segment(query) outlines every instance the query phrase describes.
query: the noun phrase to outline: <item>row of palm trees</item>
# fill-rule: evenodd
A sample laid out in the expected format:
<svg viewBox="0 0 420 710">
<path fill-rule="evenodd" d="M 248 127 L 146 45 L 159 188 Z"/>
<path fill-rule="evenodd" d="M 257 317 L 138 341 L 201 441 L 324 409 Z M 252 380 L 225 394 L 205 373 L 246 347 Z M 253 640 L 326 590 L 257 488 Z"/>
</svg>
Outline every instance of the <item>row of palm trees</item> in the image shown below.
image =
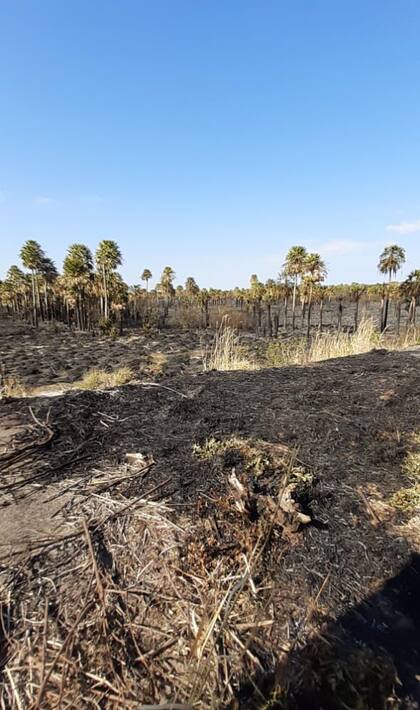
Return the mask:
<svg viewBox="0 0 420 710">
<path fill-rule="evenodd" d="M 354 328 L 358 327 L 359 303 L 363 300 L 381 300 L 381 330 L 387 327 L 390 300 L 395 302 L 399 320 L 402 302 L 408 304 L 408 322 L 415 323 L 416 307 L 420 300 L 420 270 L 413 271 L 403 283 L 397 284 L 394 278 L 405 261 L 405 251 L 397 245 L 386 247 L 380 257 L 378 267 L 380 272 L 388 276 L 388 283 L 372 285 L 358 284 L 327 286 L 323 283 L 327 275 L 326 265 L 319 253 L 309 253 L 304 246 L 294 246 L 288 252 L 279 277 L 262 283 L 255 274 L 251 276 L 249 287 L 230 290 L 200 289 L 193 276 L 188 278 L 184 286 L 174 287 L 175 271 L 169 266 L 164 268 L 159 281 L 153 289 L 148 288 L 153 276 L 149 268 L 144 269 L 141 275 L 145 288 L 138 285 L 127 287 L 117 270 L 123 261 L 120 249 L 115 240 L 100 241 L 94 255 L 87 246 L 78 243 L 70 245 L 65 256 L 61 275 L 36 241 L 29 240 L 21 247 L 20 258 L 25 271 L 15 265 L 10 267 L 5 280 L 0 283 L 0 303 L 2 307 L 32 322 L 36 327 L 40 319 L 62 321 L 83 330 L 95 329 L 98 325 L 105 329 L 119 325 L 121 331 L 124 321 L 132 320 L 141 324 L 146 323 L 151 313 L 155 314 L 157 324 L 164 326 L 171 306 L 181 305 L 187 308 L 198 308 L 202 315 L 202 325 L 209 326 L 209 311 L 212 306 L 231 306 L 250 311 L 256 328 L 261 330 L 263 315 L 267 334 L 277 334 L 279 323 L 279 311 L 283 308 L 283 328 L 294 331 L 297 326 L 297 306 L 300 302 L 301 327 L 305 321 L 308 337 L 311 329 L 313 304 L 319 305 L 319 328 L 323 327 L 323 309 L 326 301 L 334 301 L 337 305 L 337 327 L 340 331 L 342 326 L 343 303 L 350 300 L 354 305 Z M 291 320 L 288 313 L 291 300 Z"/>
</svg>

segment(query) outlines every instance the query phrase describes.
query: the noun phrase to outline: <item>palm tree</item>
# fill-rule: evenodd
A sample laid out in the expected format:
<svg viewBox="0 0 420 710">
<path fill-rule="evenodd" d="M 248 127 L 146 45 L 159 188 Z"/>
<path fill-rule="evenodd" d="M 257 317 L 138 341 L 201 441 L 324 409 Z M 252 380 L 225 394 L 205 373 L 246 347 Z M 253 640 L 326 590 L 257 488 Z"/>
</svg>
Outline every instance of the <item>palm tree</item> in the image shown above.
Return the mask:
<svg viewBox="0 0 420 710">
<path fill-rule="evenodd" d="M 146 282 L 146 290 L 148 293 L 148 285 L 149 281 L 152 277 L 152 273 L 148 268 L 144 269 L 142 274 L 140 279 Z"/>
<path fill-rule="evenodd" d="M 405 262 L 405 250 L 396 244 L 385 247 L 385 248 L 380 256 L 378 267 L 379 271 L 383 274 L 388 274 L 388 281 L 390 285 L 393 275 L 395 279 L 396 274 L 402 267 Z M 389 295 L 387 291 L 381 318 L 381 332 L 385 330 L 387 325 L 389 301 Z"/>
<path fill-rule="evenodd" d="M 388 274 L 389 280 L 390 281 L 402 267 L 405 262 L 405 250 L 401 247 L 397 245 L 390 245 L 385 248 L 380 256 L 378 267 L 379 271 L 383 274 Z"/>
<path fill-rule="evenodd" d="M 263 283 L 259 281 L 257 274 L 252 274 L 250 278 L 249 299 L 252 304 L 253 309 L 254 319 L 256 316 L 256 321 L 255 326 L 260 329 L 261 326 L 262 317 L 261 304 L 265 290 Z"/>
<path fill-rule="evenodd" d="M 170 266 L 166 266 L 163 270 L 160 281 L 159 286 L 159 290 L 168 298 L 174 295 L 175 291 L 173 286 L 173 282 L 175 278 L 175 272 Z"/>
<path fill-rule="evenodd" d="M 193 277 L 189 277 L 186 279 L 185 288 L 185 292 L 188 297 L 192 298 L 196 297 L 199 293 L 200 289 L 198 285 Z"/>
<path fill-rule="evenodd" d="M 121 336 L 123 333 L 123 313 L 128 300 L 128 288 L 119 273 L 113 272 L 110 277 L 109 284 L 109 289 L 111 297 L 112 307 L 113 311 L 118 314 L 119 330 Z"/>
<path fill-rule="evenodd" d="M 306 256 L 304 264 L 304 279 L 308 287 L 308 304 L 307 327 L 307 336 L 309 339 L 310 331 L 311 314 L 312 304 L 313 288 L 325 280 L 327 273 L 326 265 L 318 253 L 311 253 Z"/>
<path fill-rule="evenodd" d="M 401 293 L 407 300 L 409 304 L 408 322 L 415 326 L 417 304 L 418 305 L 420 301 L 420 268 L 411 272 L 405 281 L 401 285 Z"/>
<path fill-rule="evenodd" d="M 6 278 L 3 285 L 11 300 L 13 309 L 16 313 L 20 313 L 23 310 L 26 316 L 26 311 L 28 288 L 28 277 L 17 265 L 12 265 L 9 269 L 6 275 Z M 29 293 L 31 289 L 31 287 L 29 283 Z"/>
<path fill-rule="evenodd" d="M 90 249 L 82 244 L 76 243 L 69 246 L 63 265 L 63 274 L 71 294 L 76 298 L 76 311 L 78 323 L 78 327 L 83 331 L 86 327 L 86 314 L 85 297 L 86 291 L 91 283 L 93 278 L 93 258 Z"/>
<path fill-rule="evenodd" d="M 353 282 L 349 287 L 349 293 L 351 300 L 355 303 L 354 324 L 354 329 L 356 332 L 358 328 L 359 314 L 359 306 L 361 297 L 365 293 L 366 289 L 365 285 Z"/>
<path fill-rule="evenodd" d="M 37 280 L 37 276 L 41 269 L 43 261 L 46 257 L 39 243 L 34 240 L 27 240 L 22 247 L 20 252 L 20 256 L 22 263 L 25 268 L 29 269 L 31 273 L 32 291 L 33 324 L 37 327 L 38 325 L 39 298 L 39 293 Z"/>
<path fill-rule="evenodd" d="M 283 268 L 284 273 L 292 278 L 293 282 L 292 318 L 292 329 L 295 330 L 295 320 L 296 298 L 298 283 L 304 272 L 305 268 L 305 261 L 307 257 L 307 250 L 302 246 L 293 246 L 288 251 Z"/>
<path fill-rule="evenodd" d="M 122 262 L 122 257 L 120 249 L 115 241 L 111 240 L 102 240 L 97 247 L 95 258 L 98 270 L 101 274 L 103 291 L 103 312 L 105 320 L 108 320 L 109 316 L 109 289 L 108 287 L 110 276 Z"/>
<path fill-rule="evenodd" d="M 49 320 L 51 315 L 50 311 L 49 296 L 48 292 L 59 275 L 58 271 L 54 263 L 50 258 L 45 256 L 43 259 L 40 269 L 40 275 L 43 286 L 44 306 L 44 319 Z"/>
</svg>

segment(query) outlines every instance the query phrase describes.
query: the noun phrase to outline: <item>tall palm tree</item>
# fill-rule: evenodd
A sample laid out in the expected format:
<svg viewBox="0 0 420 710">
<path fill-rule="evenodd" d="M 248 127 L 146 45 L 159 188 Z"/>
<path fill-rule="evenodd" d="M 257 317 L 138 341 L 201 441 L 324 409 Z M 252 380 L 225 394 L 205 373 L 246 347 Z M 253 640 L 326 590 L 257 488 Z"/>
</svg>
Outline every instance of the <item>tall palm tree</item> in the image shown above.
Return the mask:
<svg viewBox="0 0 420 710">
<path fill-rule="evenodd" d="M 12 265 L 7 272 L 5 281 L 4 282 L 4 287 L 7 291 L 12 302 L 13 309 L 16 313 L 20 314 L 22 310 L 26 312 L 26 303 L 28 291 L 28 277 L 17 265 Z M 29 283 L 29 293 L 31 289 L 31 285 Z"/>
<path fill-rule="evenodd" d="M 264 294 L 265 290 L 264 284 L 260 282 L 256 274 L 252 274 L 250 278 L 249 299 L 252 304 L 253 309 L 254 319 L 256 317 L 255 327 L 261 328 L 262 317 L 261 304 Z"/>
<path fill-rule="evenodd" d="M 63 274 L 70 292 L 76 298 L 76 310 L 78 323 L 78 327 L 83 330 L 86 328 L 86 307 L 85 300 L 86 292 L 92 282 L 93 276 L 93 259 L 92 254 L 89 248 L 82 244 L 76 243 L 69 246 L 63 265 Z"/>
<path fill-rule="evenodd" d="M 359 314 L 359 306 L 361 297 L 365 293 L 366 289 L 365 285 L 353 282 L 349 287 L 349 293 L 351 300 L 355 303 L 354 324 L 354 328 L 355 332 L 358 328 Z"/>
<path fill-rule="evenodd" d="M 304 278 L 308 287 L 308 303 L 307 326 L 307 337 L 309 338 L 310 333 L 311 315 L 313 291 L 314 287 L 318 285 L 325 280 L 327 273 L 326 265 L 318 253 L 308 253 L 304 263 Z"/>
<path fill-rule="evenodd" d="M 50 319 L 50 307 L 48 294 L 48 290 L 59 276 L 58 271 L 54 263 L 50 258 L 45 256 L 43 259 L 40 269 L 40 274 L 43 286 L 44 306 L 45 313 L 44 316 L 47 320 Z"/>
<path fill-rule="evenodd" d="M 189 277 L 186 279 L 185 288 L 185 292 L 188 297 L 192 298 L 196 297 L 199 293 L 200 289 L 198 285 L 193 277 Z"/>
<path fill-rule="evenodd" d="M 160 281 L 159 286 L 159 290 L 168 298 L 174 295 L 175 291 L 173 286 L 173 282 L 175 278 L 175 273 L 171 266 L 166 266 L 163 270 Z"/>
<path fill-rule="evenodd" d="M 405 281 L 401 285 L 401 294 L 407 299 L 409 306 L 408 322 L 415 325 L 417 307 L 420 302 L 420 268 L 411 272 Z"/>
<path fill-rule="evenodd" d="M 307 251 L 305 247 L 301 246 L 293 246 L 288 251 L 283 268 L 284 273 L 292 278 L 293 282 L 292 318 L 292 329 L 295 330 L 295 320 L 296 298 L 299 279 L 301 279 L 305 269 L 305 263 L 307 255 Z"/>
<path fill-rule="evenodd" d="M 108 287 L 110 276 L 122 262 L 122 257 L 120 249 L 116 242 L 112 240 L 102 240 L 97 247 L 95 258 L 97 267 L 101 275 L 103 290 L 103 314 L 106 321 L 109 317 L 109 291 Z"/>
<path fill-rule="evenodd" d="M 385 247 L 385 248 L 380 256 L 378 267 L 379 271 L 383 274 L 387 274 L 389 285 L 394 275 L 394 279 L 398 270 L 399 271 L 405 262 L 405 250 L 396 244 Z M 389 302 L 389 294 L 387 292 L 382 311 L 381 320 L 381 331 L 385 330 L 387 326 Z"/>
<path fill-rule="evenodd" d="M 37 328 L 38 324 L 39 300 L 39 294 L 37 278 L 38 273 L 40 272 L 45 255 L 39 243 L 34 240 L 27 240 L 22 247 L 20 252 L 20 256 L 23 266 L 29 270 L 31 274 L 32 294 L 33 323 Z"/>
<path fill-rule="evenodd" d="M 149 281 L 152 277 L 152 273 L 148 268 L 144 269 L 142 274 L 141 276 L 141 280 L 146 282 L 146 291 L 148 292 L 149 285 Z"/>
</svg>

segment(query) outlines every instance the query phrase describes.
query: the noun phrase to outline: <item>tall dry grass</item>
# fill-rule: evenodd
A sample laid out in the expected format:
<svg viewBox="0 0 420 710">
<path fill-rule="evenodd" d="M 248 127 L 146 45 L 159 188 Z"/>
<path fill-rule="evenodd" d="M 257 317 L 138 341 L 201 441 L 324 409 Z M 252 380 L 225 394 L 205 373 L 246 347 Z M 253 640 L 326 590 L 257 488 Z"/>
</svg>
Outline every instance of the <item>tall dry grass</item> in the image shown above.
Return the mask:
<svg viewBox="0 0 420 710">
<path fill-rule="evenodd" d="M 234 328 L 228 322 L 225 316 L 216 330 L 213 341 L 204 354 L 203 362 L 204 370 L 217 370 L 221 371 L 244 370 L 250 370 L 257 369 L 256 364 L 249 359 Z"/>
<path fill-rule="evenodd" d="M 407 330 L 402 336 L 391 336 L 386 333 L 379 333 L 371 318 L 362 320 L 357 331 L 351 334 L 334 332 L 318 333 L 308 342 L 304 337 L 283 341 L 273 341 L 268 344 L 263 355 L 257 359 L 252 357 L 244 348 L 237 332 L 225 317 L 216 331 L 213 341 L 204 358 L 204 370 L 252 370 L 268 367 L 279 367 L 291 365 L 304 365 L 314 362 L 366 353 L 376 348 L 382 348 L 390 350 L 397 350 L 420 344 L 420 330 L 414 328 Z"/>
</svg>

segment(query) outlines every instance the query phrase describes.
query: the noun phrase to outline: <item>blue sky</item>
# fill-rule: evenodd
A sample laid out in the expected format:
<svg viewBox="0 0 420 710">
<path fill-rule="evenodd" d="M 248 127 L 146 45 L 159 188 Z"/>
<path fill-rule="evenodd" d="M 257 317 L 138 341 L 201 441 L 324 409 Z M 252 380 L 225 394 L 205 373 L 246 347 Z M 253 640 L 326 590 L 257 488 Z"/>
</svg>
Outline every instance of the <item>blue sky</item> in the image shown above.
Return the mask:
<svg viewBox="0 0 420 710">
<path fill-rule="evenodd" d="M 36 238 L 60 268 L 68 244 L 81 241 L 93 248 L 101 238 L 118 240 L 124 255 L 123 276 L 132 284 L 146 266 L 157 276 L 165 264 L 173 266 L 180 282 L 192 274 L 202 286 L 246 285 L 251 272 L 263 279 L 277 275 L 289 245 L 303 244 L 325 256 L 332 281 L 378 281 L 376 266 L 382 246 L 396 241 L 407 249 L 406 272 L 420 266 L 420 5 L 418 0 L 93 0 L 1 0 L 0 9 L 0 236 L 2 244 L 0 278 L 16 259 L 23 240 Z"/>
</svg>

